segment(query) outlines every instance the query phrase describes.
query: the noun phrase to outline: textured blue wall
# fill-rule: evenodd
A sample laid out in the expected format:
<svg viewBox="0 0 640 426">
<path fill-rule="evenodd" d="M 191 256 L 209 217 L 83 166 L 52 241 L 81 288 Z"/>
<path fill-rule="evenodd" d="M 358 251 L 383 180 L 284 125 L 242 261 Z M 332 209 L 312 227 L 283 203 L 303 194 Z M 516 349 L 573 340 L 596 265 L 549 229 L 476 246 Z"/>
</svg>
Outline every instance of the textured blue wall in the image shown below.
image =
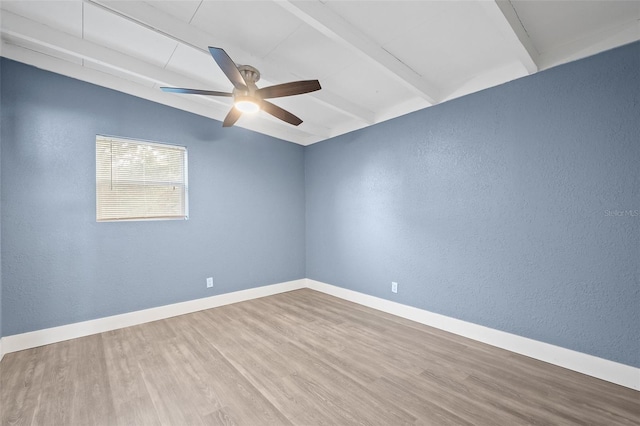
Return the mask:
<svg viewBox="0 0 640 426">
<path fill-rule="evenodd" d="M 305 150 L 306 198 L 307 277 L 339 286 L 638 367 L 640 363 L 640 43 L 627 46 L 490 89 L 311 146 Z M 399 282 L 399 294 L 390 293 L 391 281 Z"/>
<path fill-rule="evenodd" d="M 4 59 L 2 63 L 2 239 L 3 283 L 2 308 L 4 336 L 279 282 L 304 278 L 304 147 L 238 128 L 222 129 L 218 122 Z M 189 152 L 190 220 L 186 221 L 95 223 L 95 137 L 97 133 L 186 145 Z M 205 277 L 214 276 L 214 289 L 205 289 Z"/>
</svg>

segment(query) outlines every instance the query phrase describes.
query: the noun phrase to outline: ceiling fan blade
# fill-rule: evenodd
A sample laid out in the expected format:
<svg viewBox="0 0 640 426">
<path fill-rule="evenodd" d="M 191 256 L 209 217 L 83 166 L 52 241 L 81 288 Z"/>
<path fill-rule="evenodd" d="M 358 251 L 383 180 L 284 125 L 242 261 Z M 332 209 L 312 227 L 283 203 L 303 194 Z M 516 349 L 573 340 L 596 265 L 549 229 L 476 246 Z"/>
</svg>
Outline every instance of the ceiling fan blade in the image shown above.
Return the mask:
<svg viewBox="0 0 640 426">
<path fill-rule="evenodd" d="M 233 106 L 225 118 L 223 122 L 223 127 L 230 127 L 234 125 L 243 113 L 241 111 L 234 107 Z"/>
<path fill-rule="evenodd" d="M 318 80 L 307 80 L 305 81 L 299 81 L 275 85 L 263 88 L 257 90 L 257 94 L 263 99 L 275 98 L 280 97 L 290 96 L 307 93 L 322 89 Z"/>
<path fill-rule="evenodd" d="M 261 103 L 261 109 L 275 117 L 295 126 L 297 126 L 303 122 L 301 119 L 289 112 L 276 105 L 264 100 Z"/>
<path fill-rule="evenodd" d="M 209 47 L 210 53 L 223 72 L 236 88 L 240 90 L 247 90 L 246 82 L 239 71 L 236 65 L 233 61 L 223 49 L 214 47 Z"/>
<path fill-rule="evenodd" d="M 218 96 L 231 97 L 232 93 L 205 90 L 195 89 L 180 88 L 168 87 L 160 87 L 161 91 L 167 92 L 183 94 L 192 94 L 214 96 Z"/>
</svg>

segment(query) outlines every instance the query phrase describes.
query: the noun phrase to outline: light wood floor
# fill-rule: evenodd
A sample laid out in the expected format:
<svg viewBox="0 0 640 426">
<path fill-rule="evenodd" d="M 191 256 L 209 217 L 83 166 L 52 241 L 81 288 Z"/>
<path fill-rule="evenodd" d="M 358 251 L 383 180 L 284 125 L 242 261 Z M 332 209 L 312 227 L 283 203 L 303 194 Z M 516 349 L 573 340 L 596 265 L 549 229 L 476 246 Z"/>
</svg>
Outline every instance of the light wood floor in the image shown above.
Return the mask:
<svg viewBox="0 0 640 426">
<path fill-rule="evenodd" d="M 306 289 L 5 355 L 0 367 L 2 425 L 25 424 L 50 425 L 203 425 L 336 425 L 359 424 L 382 425 L 504 425 L 537 424 L 640 425 L 640 392 L 638 392 L 405 320 Z"/>
</svg>

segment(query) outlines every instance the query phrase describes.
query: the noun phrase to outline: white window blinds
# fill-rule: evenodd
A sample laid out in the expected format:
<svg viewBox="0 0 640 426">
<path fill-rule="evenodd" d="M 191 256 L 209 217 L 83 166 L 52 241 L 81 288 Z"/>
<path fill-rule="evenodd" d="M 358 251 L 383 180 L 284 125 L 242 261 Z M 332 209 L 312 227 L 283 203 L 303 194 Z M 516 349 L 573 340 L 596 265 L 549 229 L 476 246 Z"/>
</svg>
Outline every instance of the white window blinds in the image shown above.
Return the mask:
<svg viewBox="0 0 640 426">
<path fill-rule="evenodd" d="M 97 136 L 96 141 L 96 213 L 97 221 L 171 219 L 188 219 L 187 151 L 185 147 Z"/>
</svg>

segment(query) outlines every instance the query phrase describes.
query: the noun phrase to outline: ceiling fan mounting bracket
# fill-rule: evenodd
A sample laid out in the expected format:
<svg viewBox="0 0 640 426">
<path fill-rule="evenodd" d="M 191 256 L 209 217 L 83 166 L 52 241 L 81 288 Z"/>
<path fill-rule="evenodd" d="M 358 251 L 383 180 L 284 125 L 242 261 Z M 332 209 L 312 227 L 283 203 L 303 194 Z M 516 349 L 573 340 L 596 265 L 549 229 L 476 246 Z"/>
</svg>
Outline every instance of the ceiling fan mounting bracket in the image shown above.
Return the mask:
<svg viewBox="0 0 640 426">
<path fill-rule="evenodd" d="M 260 79 L 260 72 L 256 68 L 249 65 L 237 65 L 238 70 L 247 83 L 257 83 Z"/>
</svg>

